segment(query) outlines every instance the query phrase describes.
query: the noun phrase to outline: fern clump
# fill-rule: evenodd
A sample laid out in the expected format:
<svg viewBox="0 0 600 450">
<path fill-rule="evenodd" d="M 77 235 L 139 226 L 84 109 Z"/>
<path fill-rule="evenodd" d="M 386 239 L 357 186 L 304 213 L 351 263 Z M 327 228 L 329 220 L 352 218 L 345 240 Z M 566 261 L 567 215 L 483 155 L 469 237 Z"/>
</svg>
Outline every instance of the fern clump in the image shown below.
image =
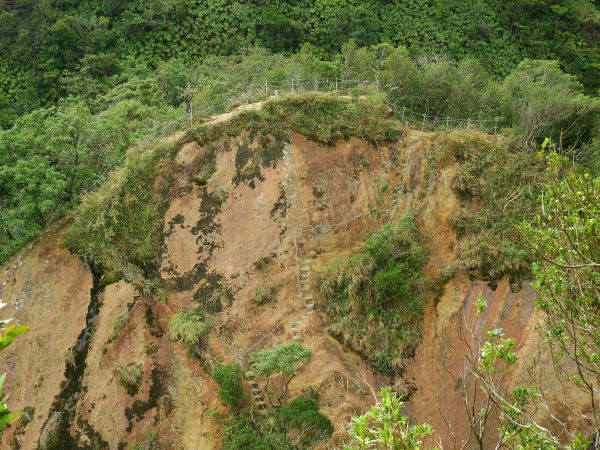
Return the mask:
<svg viewBox="0 0 600 450">
<path fill-rule="evenodd" d="M 195 310 L 177 313 L 172 316 L 169 321 L 169 333 L 172 341 L 182 344 L 191 350 L 198 350 L 202 342 L 212 327 L 212 322 L 200 308 Z"/>
</svg>

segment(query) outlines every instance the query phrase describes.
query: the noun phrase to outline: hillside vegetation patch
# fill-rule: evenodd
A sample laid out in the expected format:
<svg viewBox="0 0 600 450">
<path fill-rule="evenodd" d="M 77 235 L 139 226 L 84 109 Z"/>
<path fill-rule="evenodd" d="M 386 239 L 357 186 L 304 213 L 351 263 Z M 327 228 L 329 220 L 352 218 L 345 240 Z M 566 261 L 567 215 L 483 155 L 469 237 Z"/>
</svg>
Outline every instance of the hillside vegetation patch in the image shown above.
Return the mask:
<svg viewBox="0 0 600 450">
<path fill-rule="evenodd" d="M 494 287 L 501 278 L 507 276 L 515 290 L 529 270 L 531 258 L 517 230 L 517 224 L 531 215 L 544 177 L 542 170 L 542 159 L 530 153 L 513 151 L 505 140 L 492 138 L 481 133 L 470 131 L 457 131 L 438 135 L 438 162 L 454 160 L 460 164 L 452 183 L 453 190 L 461 199 L 461 207 L 454 210 L 448 220 L 459 241 L 458 256 L 451 271 L 466 270 L 475 277 L 487 281 Z"/>
<path fill-rule="evenodd" d="M 108 284 L 123 279 L 131 283 L 146 294 L 156 291 L 158 287 L 156 276 L 159 261 L 162 239 L 164 214 L 168 206 L 169 192 L 171 181 L 167 169 L 167 165 L 177 149 L 177 144 L 163 143 L 150 151 L 139 149 L 132 151 L 122 169 L 112 174 L 100 189 L 85 197 L 67 231 L 66 244 L 69 249 L 83 258 L 96 268 L 102 275 L 103 283 Z"/>
<path fill-rule="evenodd" d="M 246 130 L 252 133 L 261 132 L 265 135 L 270 134 L 281 139 L 290 132 L 297 132 L 318 143 L 330 146 L 338 142 L 355 137 L 374 144 L 379 144 L 396 141 L 401 137 L 403 128 L 399 121 L 393 119 L 389 110 L 383 103 L 368 99 L 346 99 L 331 95 L 317 94 L 305 94 L 286 98 L 267 101 L 260 110 L 242 112 L 227 122 L 208 126 L 204 125 L 191 130 L 190 137 L 203 144 L 220 138 L 224 135 L 235 136 Z"/>
<path fill-rule="evenodd" d="M 198 351 L 204 339 L 212 327 L 213 321 L 200 309 L 182 312 L 174 314 L 169 321 L 169 333 L 172 341 L 183 344 L 189 351 Z"/>
<path fill-rule="evenodd" d="M 351 256 L 334 260 L 326 268 L 320 282 L 320 289 L 325 301 L 325 308 L 332 321 L 328 331 L 354 350 L 360 353 L 382 372 L 393 373 L 402 369 L 402 358 L 412 354 L 422 332 L 423 299 L 420 292 L 422 283 L 421 269 L 426 260 L 426 254 L 418 242 L 416 220 L 413 214 L 403 219 L 387 224 L 368 237 L 362 250 Z"/>
</svg>

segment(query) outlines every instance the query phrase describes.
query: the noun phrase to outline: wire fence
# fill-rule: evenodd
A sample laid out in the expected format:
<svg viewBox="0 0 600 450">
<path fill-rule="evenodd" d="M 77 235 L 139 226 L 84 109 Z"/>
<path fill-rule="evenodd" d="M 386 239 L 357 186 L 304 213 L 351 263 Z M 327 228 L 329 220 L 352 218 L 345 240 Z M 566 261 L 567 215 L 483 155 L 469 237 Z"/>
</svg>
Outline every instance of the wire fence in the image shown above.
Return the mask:
<svg viewBox="0 0 600 450">
<path fill-rule="evenodd" d="M 241 105 L 307 93 L 329 93 L 341 96 L 351 96 L 357 98 L 382 93 L 378 80 L 333 79 L 323 78 L 313 78 L 309 79 L 291 78 L 292 79 L 266 80 L 256 83 L 249 83 L 230 90 L 232 94 L 224 96 L 223 101 L 211 101 L 209 105 L 194 106 L 192 99 L 182 111 L 173 119 L 153 125 L 133 146 L 149 147 L 152 142 L 165 137 L 186 126 L 218 114 L 226 113 Z M 450 131 L 458 128 L 465 129 L 476 129 L 489 134 L 499 134 L 500 118 L 490 119 L 462 118 L 434 115 L 416 112 L 406 107 L 399 107 L 388 103 L 389 107 L 404 124 L 423 131 L 439 130 Z M 50 226 L 60 219 L 66 211 L 78 203 L 81 199 L 104 183 L 115 169 L 121 166 L 128 156 L 126 151 L 119 158 L 107 165 L 97 177 L 68 201 L 59 206 L 61 207 L 51 214 L 46 226 Z M 189 95 L 191 100 L 198 91 L 190 90 Z"/>
<path fill-rule="evenodd" d="M 345 96 L 359 97 L 375 94 L 383 94 L 378 80 L 331 79 L 325 78 L 299 79 L 294 78 L 281 80 L 265 80 L 259 83 L 252 83 L 238 87 L 235 94 L 219 104 L 206 107 L 196 107 L 190 103 L 187 111 L 190 122 L 205 115 L 228 111 L 235 106 L 297 94 L 310 93 L 330 93 Z M 502 117 L 488 118 L 461 118 L 416 111 L 407 107 L 403 107 L 386 102 L 400 120 L 408 126 L 425 131 L 439 130 L 446 131 L 451 131 L 458 128 L 463 129 L 476 129 L 489 134 L 498 134 L 502 123 Z M 189 91 L 192 98 L 195 91 Z"/>
</svg>

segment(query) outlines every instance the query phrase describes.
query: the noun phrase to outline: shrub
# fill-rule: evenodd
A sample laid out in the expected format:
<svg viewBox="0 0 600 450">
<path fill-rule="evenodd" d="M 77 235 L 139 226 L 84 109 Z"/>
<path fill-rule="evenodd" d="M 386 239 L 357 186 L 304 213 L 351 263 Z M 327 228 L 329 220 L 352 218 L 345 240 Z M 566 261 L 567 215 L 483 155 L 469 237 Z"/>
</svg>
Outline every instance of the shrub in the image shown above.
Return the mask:
<svg viewBox="0 0 600 450">
<path fill-rule="evenodd" d="M 383 373 L 393 373 L 393 361 L 394 357 L 393 354 L 387 353 L 379 353 L 374 356 L 373 363 L 376 369 Z"/>
<path fill-rule="evenodd" d="M 210 286 L 203 286 L 196 291 L 193 296 L 193 300 L 199 304 L 203 310 L 209 313 L 217 313 L 221 311 L 223 306 L 222 301 L 223 296 L 227 295 L 228 291 L 218 287 L 214 288 Z"/>
<path fill-rule="evenodd" d="M 459 163 L 452 185 L 455 193 L 465 199 L 466 206 L 455 210 L 447 220 L 458 238 L 458 265 L 478 278 L 488 281 L 493 287 L 503 276 L 508 276 L 515 287 L 529 270 L 530 258 L 514 225 L 530 215 L 535 201 L 535 197 L 545 176 L 538 158 L 524 153 L 510 151 L 506 142 L 498 140 L 477 132 L 457 131 L 439 137 L 439 154 L 452 158 Z"/>
<path fill-rule="evenodd" d="M 271 255 L 267 256 L 263 256 L 253 263 L 253 267 L 260 271 L 266 271 L 272 262 L 273 257 L 274 256 Z"/>
<path fill-rule="evenodd" d="M 319 407 L 317 401 L 312 398 L 306 397 L 297 397 L 278 409 L 275 421 L 277 427 L 282 430 L 288 433 L 293 430 L 297 432 L 296 436 L 300 448 L 310 448 L 315 445 L 318 441 L 327 439 L 333 432 L 333 426 L 329 418 L 319 412 Z"/>
<path fill-rule="evenodd" d="M 274 284 L 270 283 L 256 289 L 253 299 L 252 298 L 253 303 L 259 306 L 264 304 L 275 300 L 279 287 Z"/>
<path fill-rule="evenodd" d="M 222 448 L 224 450 L 238 450 L 242 449 L 263 450 L 295 450 L 295 447 L 290 443 L 285 435 L 280 433 L 266 432 L 261 432 L 255 428 L 254 422 L 248 417 L 232 417 L 225 424 Z"/>
<path fill-rule="evenodd" d="M 126 366 L 120 368 L 119 373 L 119 383 L 125 388 L 129 395 L 133 396 L 138 392 L 143 375 L 143 369 L 141 365 L 133 363 Z"/>
<path fill-rule="evenodd" d="M 422 282 L 420 270 L 426 259 L 426 255 L 416 239 L 416 224 L 414 216 L 410 215 L 402 220 L 384 225 L 381 229 L 368 237 L 361 252 L 342 259 L 335 260 L 327 266 L 320 282 L 320 289 L 326 301 L 325 307 L 333 322 L 328 331 L 370 360 L 378 368 L 390 373 L 396 364 L 392 355 L 410 354 L 419 339 L 423 306 L 420 293 Z M 387 355 L 384 364 L 381 359 L 382 354 Z"/>
<path fill-rule="evenodd" d="M 212 374 L 213 378 L 219 387 L 219 396 L 224 403 L 235 409 L 239 409 L 245 404 L 246 398 L 242 385 L 243 376 L 241 368 L 237 365 L 217 364 Z"/>
<path fill-rule="evenodd" d="M 196 310 L 178 313 L 173 315 L 169 321 L 169 330 L 171 339 L 175 342 L 181 343 L 191 350 L 198 350 L 202 340 L 206 336 L 210 330 L 212 325 L 211 321 L 207 318 L 202 310 L 196 308 Z"/>
<path fill-rule="evenodd" d="M 401 414 L 404 405 L 398 398 L 396 394 L 388 387 L 382 389 L 380 393 L 380 400 L 367 412 L 360 416 L 352 417 L 348 430 L 350 439 L 349 443 L 342 448 L 346 450 L 362 449 L 366 448 L 381 449 L 399 448 L 409 450 L 421 450 L 422 440 L 433 434 L 433 428 L 427 424 L 411 425 L 407 416 Z M 366 447 L 365 442 L 373 444 Z"/>
</svg>

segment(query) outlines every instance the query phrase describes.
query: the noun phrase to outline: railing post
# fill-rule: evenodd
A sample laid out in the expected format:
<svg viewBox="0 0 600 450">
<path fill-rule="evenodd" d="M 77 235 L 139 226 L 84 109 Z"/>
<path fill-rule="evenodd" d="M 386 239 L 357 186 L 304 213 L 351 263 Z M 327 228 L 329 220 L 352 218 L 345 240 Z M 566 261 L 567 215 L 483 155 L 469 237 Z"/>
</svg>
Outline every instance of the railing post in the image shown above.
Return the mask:
<svg viewBox="0 0 600 450">
<path fill-rule="evenodd" d="M 291 83 L 291 92 L 294 93 L 294 79 L 292 76 Z"/>
<path fill-rule="evenodd" d="M 268 81 L 266 78 L 265 83 L 265 99 L 268 99 Z"/>
<path fill-rule="evenodd" d="M 446 131 L 449 131 L 449 118 L 447 115 L 446 120 Z"/>
<path fill-rule="evenodd" d="M 498 119 L 496 116 L 495 121 L 494 130 L 494 134 L 497 134 L 497 125 Z"/>
<path fill-rule="evenodd" d="M 314 89 L 317 93 L 318 91 L 318 81 L 316 76 L 314 79 Z"/>
<path fill-rule="evenodd" d="M 402 122 L 404 122 L 405 113 L 405 109 L 407 108 L 403 107 L 402 108 Z"/>
<path fill-rule="evenodd" d="M 338 80 L 336 76 L 335 83 L 335 91 L 337 95 L 338 89 Z"/>
<path fill-rule="evenodd" d="M 420 131 L 424 131 L 425 121 L 426 115 L 425 113 L 421 115 L 423 115 L 422 130 Z"/>
<path fill-rule="evenodd" d="M 471 126 L 471 119 L 468 119 L 467 124 L 467 129 L 470 130 Z"/>
</svg>

